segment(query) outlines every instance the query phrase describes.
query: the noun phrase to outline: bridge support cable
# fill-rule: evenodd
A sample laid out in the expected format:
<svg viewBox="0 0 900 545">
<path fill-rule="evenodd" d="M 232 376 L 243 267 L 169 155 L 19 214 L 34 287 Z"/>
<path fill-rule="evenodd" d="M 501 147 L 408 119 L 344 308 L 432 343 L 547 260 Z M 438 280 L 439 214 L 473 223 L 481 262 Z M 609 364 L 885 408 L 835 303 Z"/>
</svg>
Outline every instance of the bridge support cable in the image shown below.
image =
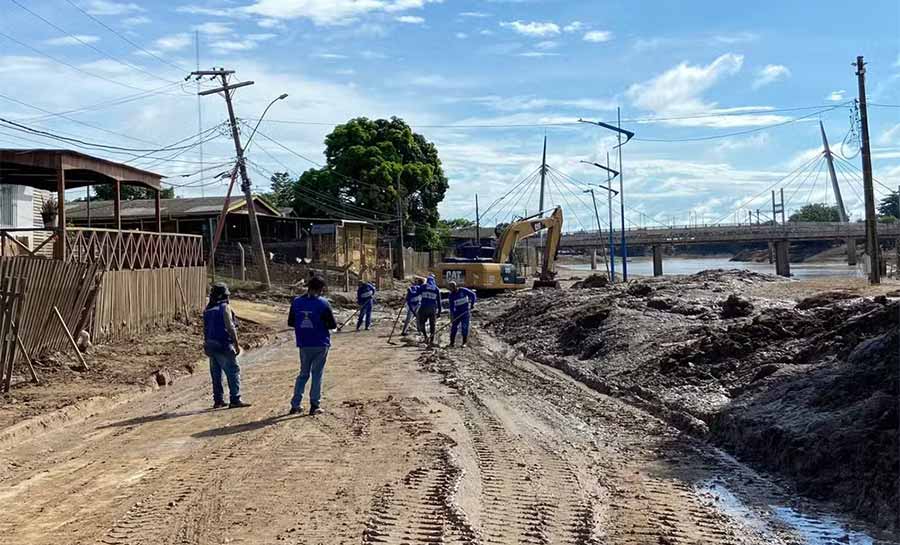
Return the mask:
<svg viewBox="0 0 900 545">
<path fill-rule="evenodd" d="M 813 157 L 790 172 L 782 177 L 776 180 L 758 193 L 739 203 L 734 209 L 745 208 L 749 204 L 755 201 L 764 195 L 766 195 L 781 183 L 800 173 L 804 172 L 809 165 L 818 160 L 822 156 L 818 155 Z M 716 221 L 709 224 L 715 226 L 721 225 L 733 212 L 733 210 Z"/>
<path fill-rule="evenodd" d="M 516 191 L 525 184 L 529 183 L 539 171 L 540 166 L 532 171 L 518 182 L 504 194 L 491 202 L 485 210 L 481 213 L 483 217 L 488 218 L 487 214 L 499 204 L 509 197 L 509 195 Z"/>
<path fill-rule="evenodd" d="M 580 189 L 581 186 L 590 186 L 593 184 L 588 184 L 571 176 L 560 170 L 551 167 L 549 167 L 575 187 Z M 662 227 L 668 227 L 668 225 L 655 219 L 654 217 L 647 216 L 652 222 Z M 626 210 L 639 215 L 643 214 L 641 211 L 627 205 L 625 205 Z M 630 222 L 633 226 L 639 226 L 635 222 Z M 619 214 L 614 209 L 614 213 Z"/>
</svg>

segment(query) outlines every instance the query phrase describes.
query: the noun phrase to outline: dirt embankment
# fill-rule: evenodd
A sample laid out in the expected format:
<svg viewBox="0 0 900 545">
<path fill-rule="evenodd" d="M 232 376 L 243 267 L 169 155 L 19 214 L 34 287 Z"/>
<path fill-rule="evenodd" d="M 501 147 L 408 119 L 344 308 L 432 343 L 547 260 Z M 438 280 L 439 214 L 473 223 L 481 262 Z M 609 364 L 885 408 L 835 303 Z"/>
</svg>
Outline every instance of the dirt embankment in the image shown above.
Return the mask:
<svg viewBox="0 0 900 545">
<path fill-rule="evenodd" d="M 692 276 L 649 280 L 603 288 L 523 293 L 506 300 L 489 324 L 502 338 L 524 351 L 527 356 L 565 371 L 598 390 L 627 399 L 694 434 L 705 437 L 751 463 L 789 478 L 803 495 L 836 502 L 860 516 L 887 527 L 897 526 L 898 430 L 898 325 L 900 301 L 879 298 L 849 298 L 844 294 L 825 294 L 799 302 L 773 300 L 750 295 L 760 291 L 760 284 L 783 282 L 769 276 L 743 272 L 706 271 Z"/>
</svg>

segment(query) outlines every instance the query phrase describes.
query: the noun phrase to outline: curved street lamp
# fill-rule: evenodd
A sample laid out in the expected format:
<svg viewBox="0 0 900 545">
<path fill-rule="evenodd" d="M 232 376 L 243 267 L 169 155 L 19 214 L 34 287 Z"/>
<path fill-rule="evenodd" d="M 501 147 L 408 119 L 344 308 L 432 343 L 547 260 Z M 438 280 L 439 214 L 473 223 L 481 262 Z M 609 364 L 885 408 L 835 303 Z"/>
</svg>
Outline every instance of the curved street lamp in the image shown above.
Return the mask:
<svg viewBox="0 0 900 545">
<path fill-rule="evenodd" d="M 259 119 L 244 147 L 245 150 L 248 149 L 256 133 L 258 128 L 268 111 L 277 101 L 282 100 L 288 97 L 288 93 L 284 93 L 272 100 L 269 104 L 265 109 Z"/>
</svg>

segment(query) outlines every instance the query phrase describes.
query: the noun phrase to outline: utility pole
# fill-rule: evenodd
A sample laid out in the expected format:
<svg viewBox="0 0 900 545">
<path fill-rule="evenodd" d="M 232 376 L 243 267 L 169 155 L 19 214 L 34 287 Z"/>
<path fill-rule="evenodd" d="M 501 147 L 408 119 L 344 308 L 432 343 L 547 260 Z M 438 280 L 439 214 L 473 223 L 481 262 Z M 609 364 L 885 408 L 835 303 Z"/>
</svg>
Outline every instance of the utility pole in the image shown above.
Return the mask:
<svg viewBox="0 0 900 545">
<path fill-rule="evenodd" d="M 623 281 L 627 282 L 628 278 L 627 265 L 627 249 L 625 225 L 624 191 L 623 180 L 622 151 L 623 144 L 622 139 L 623 133 L 621 127 L 621 109 L 617 107 L 618 149 L 618 157 L 619 183 L 620 187 L 619 194 L 620 204 L 621 238 L 622 271 L 623 277 Z"/>
<path fill-rule="evenodd" d="M 398 269 L 398 275 L 400 280 L 405 279 L 405 262 L 404 219 L 402 203 L 402 198 L 400 191 L 399 178 L 398 180 L 398 192 L 397 207 L 399 231 L 400 255 L 400 259 Z"/>
<path fill-rule="evenodd" d="M 602 226 L 600 220 L 594 189 L 591 188 L 585 191 L 591 194 L 598 230 L 598 234 L 597 236 L 598 240 L 602 240 Z M 603 256 L 608 275 L 610 272 L 609 265 L 608 261 L 606 257 L 606 253 L 607 252 L 603 251 Z M 599 247 L 603 248 L 602 243 Z"/>
<path fill-rule="evenodd" d="M 476 243 L 478 251 L 476 257 L 480 257 L 481 250 L 480 235 L 480 216 L 478 199 L 478 195 L 476 192 L 475 196 L 476 216 Z"/>
<path fill-rule="evenodd" d="M 546 134 L 544 138 L 543 149 L 543 153 L 541 169 L 541 181 L 540 190 L 539 207 L 538 214 L 543 213 L 545 204 L 545 180 L 547 169 L 546 161 L 547 139 Z"/>
<path fill-rule="evenodd" d="M 608 169 L 607 172 L 608 218 L 609 226 L 610 260 L 610 282 L 615 283 L 615 248 L 613 230 L 613 218 L 612 214 L 613 200 L 613 193 L 611 183 L 611 174 Z M 609 165 L 609 154 L 607 151 L 607 165 Z"/>
<path fill-rule="evenodd" d="M 232 91 L 238 88 L 254 85 L 254 81 L 248 81 L 232 84 L 228 84 L 228 77 L 233 74 L 234 70 L 214 69 L 193 71 L 190 75 L 199 77 L 208 76 L 221 78 L 222 87 L 199 92 L 200 96 L 222 93 L 226 102 L 235 149 L 239 171 L 242 181 L 241 188 L 244 194 L 250 227 L 251 241 L 255 259 L 259 265 L 260 280 L 267 289 L 271 287 L 266 255 L 262 240 L 252 194 L 251 185 L 247 172 L 243 149 L 240 139 L 239 131 L 232 103 Z"/>
<path fill-rule="evenodd" d="M 858 78 L 860 119 L 862 144 L 861 155 L 863 166 L 863 175 L 865 206 L 866 239 L 867 251 L 870 261 L 870 267 L 869 280 L 871 284 L 881 284 L 881 254 L 877 234 L 877 221 L 873 182 L 873 174 L 869 136 L 865 82 L 865 64 L 863 56 L 858 56 L 855 65 Z"/>
</svg>

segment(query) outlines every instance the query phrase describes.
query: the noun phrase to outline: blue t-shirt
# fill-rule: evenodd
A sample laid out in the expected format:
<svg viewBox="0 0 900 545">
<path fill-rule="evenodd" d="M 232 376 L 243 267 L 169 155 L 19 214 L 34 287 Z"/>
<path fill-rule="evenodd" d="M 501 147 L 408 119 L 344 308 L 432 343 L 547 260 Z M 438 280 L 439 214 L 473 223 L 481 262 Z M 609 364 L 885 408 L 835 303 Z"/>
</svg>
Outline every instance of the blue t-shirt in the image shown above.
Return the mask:
<svg viewBox="0 0 900 545">
<path fill-rule="evenodd" d="M 288 322 L 295 330 L 296 345 L 303 348 L 316 347 L 330 347 L 330 329 L 337 328 L 330 304 L 323 298 L 306 295 L 295 297 L 292 302 Z"/>
</svg>

